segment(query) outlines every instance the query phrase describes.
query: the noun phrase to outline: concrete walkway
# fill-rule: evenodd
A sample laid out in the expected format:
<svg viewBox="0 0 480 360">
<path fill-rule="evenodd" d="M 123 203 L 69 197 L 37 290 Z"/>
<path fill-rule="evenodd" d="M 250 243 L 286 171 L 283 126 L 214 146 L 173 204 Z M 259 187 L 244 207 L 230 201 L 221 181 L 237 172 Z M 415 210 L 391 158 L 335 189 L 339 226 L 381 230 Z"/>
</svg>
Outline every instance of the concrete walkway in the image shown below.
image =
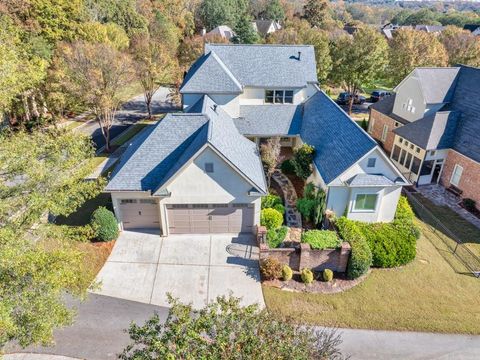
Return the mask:
<svg viewBox="0 0 480 360">
<path fill-rule="evenodd" d="M 350 355 L 352 359 L 364 360 L 381 359 L 387 359 L 392 360 L 401 359 L 416 360 L 435 359 L 476 360 L 480 359 L 480 336 L 410 332 L 385 331 L 353 329 L 338 329 L 343 341 L 341 348 L 343 355 Z"/>
<path fill-rule="evenodd" d="M 231 294 L 242 299 L 242 305 L 257 303 L 263 307 L 264 303 L 261 286 L 258 260 L 259 252 L 251 234 L 172 235 L 162 238 L 158 234 L 138 231 L 123 231 L 117 240 L 113 250 L 97 277 L 97 281 L 101 283 L 101 288 L 95 291 L 96 294 L 167 307 L 167 292 L 185 303 L 192 303 L 195 308 L 203 308 L 206 304 L 215 300 L 218 296 Z"/>
<path fill-rule="evenodd" d="M 302 221 L 300 213 L 296 210 L 297 195 L 294 187 L 290 180 L 281 171 L 277 169 L 272 176 L 273 180 L 280 186 L 285 199 L 286 224 L 289 228 L 289 232 L 287 236 L 286 240 L 295 241 L 299 242 L 301 237 Z"/>
<path fill-rule="evenodd" d="M 47 354 L 25 353 L 16 353 L 14 354 L 7 354 L 3 356 L 3 360 L 80 360 L 82 359 L 76 358 L 63 356 L 59 355 Z"/>
</svg>

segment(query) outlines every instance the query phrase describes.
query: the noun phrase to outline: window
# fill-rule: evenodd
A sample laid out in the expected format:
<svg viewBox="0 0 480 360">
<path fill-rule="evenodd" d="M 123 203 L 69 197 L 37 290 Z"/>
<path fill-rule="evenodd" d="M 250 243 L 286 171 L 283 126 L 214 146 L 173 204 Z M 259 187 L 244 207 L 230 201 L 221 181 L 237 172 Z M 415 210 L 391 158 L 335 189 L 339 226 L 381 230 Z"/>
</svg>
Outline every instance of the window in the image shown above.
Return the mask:
<svg viewBox="0 0 480 360">
<path fill-rule="evenodd" d="M 402 144 L 403 140 L 404 139 L 400 137 L 399 139 L 399 143 Z"/>
<path fill-rule="evenodd" d="M 293 103 L 293 90 L 266 90 L 265 93 L 265 103 L 269 103 L 282 104 L 286 103 L 291 104 Z"/>
<path fill-rule="evenodd" d="M 376 162 L 376 158 L 369 158 L 367 163 L 367 167 L 371 168 L 374 167 L 375 167 Z"/>
<path fill-rule="evenodd" d="M 388 131 L 388 126 L 386 125 L 384 125 L 381 138 L 381 141 L 385 141 L 387 137 Z"/>
<path fill-rule="evenodd" d="M 396 161 L 400 160 L 399 159 L 400 151 L 400 147 L 399 147 L 395 145 L 392 153 L 391 158 Z"/>
<path fill-rule="evenodd" d="M 398 127 L 400 125 L 399 122 L 395 122 L 394 126 L 395 124 L 395 127 Z"/>
<path fill-rule="evenodd" d="M 154 204 L 156 203 L 155 199 L 140 199 L 140 203 L 143 204 Z"/>
<path fill-rule="evenodd" d="M 410 149 L 414 150 L 412 149 L 414 149 L 414 145 L 412 144 L 410 144 Z"/>
<path fill-rule="evenodd" d="M 132 204 L 137 202 L 137 200 L 135 199 L 121 199 L 120 202 L 122 205 L 127 204 Z"/>
<path fill-rule="evenodd" d="M 242 208 L 253 207 L 250 204 L 246 203 L 234 203 L 232 206 L 235 208 Z"/>
<path fill-rule="evenodd" d="M 194 204 L 193 203 L 192 208 L 196 209 L 209 208 L 209 204 Z"/>
<path fill-rule="evenodd" d="M 406 151 L 404 150 L 402 150 L 400 156 L 400 158 L 399 163 L 403 165 L 405 160 L 406 155 Z"/>
<path fill-rule="evenodd" d="M 460 182 L 461 177 L 463 172 L 463 167 L 457 164 L 456 164 L 453 171 L 450 181 L 450 183 L 456 186 L 458 186 Z"/>
<path fill-rule="evenodd" d="M 214 167 L 213 163 L 205 163 L 205 171 L 208 173 L 213 173 L 214 171 Z"/>
<path fill-rule="evenodd" d="M 354 206 L 354 210 L 359 211 L 375 211 L 376 207 L 377 199 L 377 194 L 357 194 L 356 197 Z"/>
<path fill-rule="evenodd" d="M 416 147 L 416 152 L 419 153 L 420 153 L 420 148 L 418 147 Z"/>
<path fill-rule="evenodd" d="M 408 153 L 406 159 L 404 166 L 408 169 L 409 169 L 411 164 L 412 156 L 410 153 Z"/>
<path fill-rule="evenodd" d="M 432 171 L 434 162 L 433 160 L 427 160 L 429 161 L 424 161 L 420 172 L 420 176 L 426 175 L 430 175 Z"/>
<path fill-rule="evenodd" d="M 418 174 L 419 169 L 421 164 L 421 160 L 419 158 L 415 157 L 413 157 L 412 167 L 411 168 L 411 172 L 415 174 Z"/>
<path fill-rule="evenodd" d="M 405 141 L 405 146 L 408 146 L 409 144 L 409 142 L 407 141 Z"/>
</svg>

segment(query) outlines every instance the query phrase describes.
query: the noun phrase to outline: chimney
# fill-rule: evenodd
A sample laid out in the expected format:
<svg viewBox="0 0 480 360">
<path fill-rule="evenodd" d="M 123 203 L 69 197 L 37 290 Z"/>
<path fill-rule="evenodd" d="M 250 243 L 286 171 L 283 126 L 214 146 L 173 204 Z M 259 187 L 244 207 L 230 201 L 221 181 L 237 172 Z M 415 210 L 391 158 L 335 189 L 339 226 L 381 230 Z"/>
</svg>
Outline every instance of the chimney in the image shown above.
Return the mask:
<svg viewBox="0 0 480 360">
<path fill-rule="evenodd" d="M 299 50 L 297 59 L 300 61 L 301 59 L 301 53 Z"/>
</svg>

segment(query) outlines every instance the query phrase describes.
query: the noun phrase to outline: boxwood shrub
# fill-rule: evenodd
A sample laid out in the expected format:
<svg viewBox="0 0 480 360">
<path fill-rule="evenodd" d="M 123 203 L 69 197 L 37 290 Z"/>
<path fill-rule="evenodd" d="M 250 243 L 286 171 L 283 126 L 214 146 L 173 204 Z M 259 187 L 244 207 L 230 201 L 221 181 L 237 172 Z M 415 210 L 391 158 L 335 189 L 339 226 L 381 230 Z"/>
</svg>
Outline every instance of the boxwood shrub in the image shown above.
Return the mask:
<svg viewBox="0 0 480 360">
<path fill-rule="evenodd" d="M 266 208 L 262 210 L 261 209 L 261 214 L 260 219 L 261 225 L 266 227 L 268 231 L 269 230 L 273 229 L 274 230 L 278 228 L 282 225 L 283 221 L 283 216 L 279 211 L 272 208 Z"/>
<path fill-rule="evenodd" d="M 351 245 L 351 253 L 347 268 L 347 276 L 351 279 L 355 279 L 368 272 L 369 269 L 372 264 L 372 253 L 368 244 L 365 238 L 355 222 L 349 220 L 345 217 L 341 217 L 336 220 L 335 224 L 341 237 Z"/>
<path fill-rule="evenodd" d="M 95 232 L 95 236 L 97 240 L 102 241 L 110 241 L 116 239 L 118 236 L 118 227 L 116 219 L 114 215 L 111 211 L 104 207 L 100 207 L 93 212 L 91 220 L 91 225 Z"/>
<path fill-rule="evenodd" d="M 273 194 L 267 194 L 266 196 L 262 197 L 261 202 L 261 207 L 262 209 L 269 208 L 273 208 L 277 205 L 283 205 L 282 198 L 281 200 L 280 196 Z"/>
<path fill-rule="evenodd" d="M 270 249 L 271 248 L 276 248 L 280 246 L 280 245 L 284 240 L 288 231 L 288 227 L 286 226 L 281 226 L 280 228 L 276 229 L 271 229 L 267 231 L 267 243 Z"/>
<path fill-rule="evenodd" d="M 311 230 L 302 234 L 301 242 L 310 244 L 312 249 L 332 249 L 337 248 L 341 246 L 341 241 L 338 237 L 336 231 L 322 230 Z"/>
</svg>

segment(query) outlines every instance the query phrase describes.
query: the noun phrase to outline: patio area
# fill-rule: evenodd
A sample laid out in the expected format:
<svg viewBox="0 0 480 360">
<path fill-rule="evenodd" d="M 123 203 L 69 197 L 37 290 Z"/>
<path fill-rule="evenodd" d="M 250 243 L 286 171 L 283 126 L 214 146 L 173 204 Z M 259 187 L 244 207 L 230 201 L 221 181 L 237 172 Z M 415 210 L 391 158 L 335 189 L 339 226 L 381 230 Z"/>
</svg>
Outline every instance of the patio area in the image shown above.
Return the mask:
<svg viewBox="0 0 480 360">
<path fill-rule="evenodd" d="M 447 206 L 468 221 L 480 229 L 480 219 L 459 205 L 461 199 L 457 196 L 449 192 L 443 187 L 437 184 L 432 184 L 430 185 L 425 185 L 419 186 L 415 189 L 417 191 L 436 205 L 441 206 Z"/>
</svg>

